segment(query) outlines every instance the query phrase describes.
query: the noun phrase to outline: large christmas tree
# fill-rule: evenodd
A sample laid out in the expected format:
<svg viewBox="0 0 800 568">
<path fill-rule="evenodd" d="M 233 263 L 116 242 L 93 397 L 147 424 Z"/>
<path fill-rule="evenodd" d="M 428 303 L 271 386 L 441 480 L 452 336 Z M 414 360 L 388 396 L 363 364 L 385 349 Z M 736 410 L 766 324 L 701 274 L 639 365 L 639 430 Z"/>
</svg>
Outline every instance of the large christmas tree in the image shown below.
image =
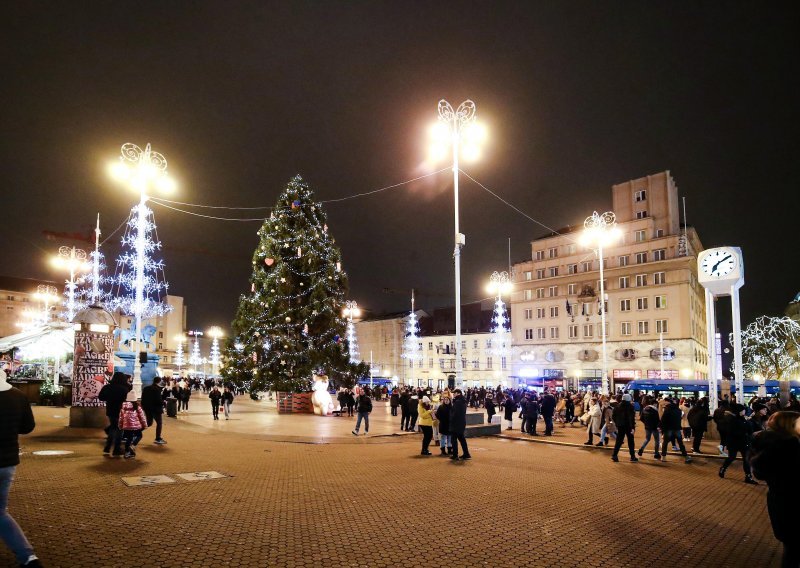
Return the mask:
<svg viewBox="0 0 800 568">
<path fill-rule="evenodd" d="M 321 372 L 340 385 L 352 386 L 358 377 L 368 374 L 368 367 L 362 363 L 352 363 L 349 359 L 342 310 L 347 289 L 347 277 L 341 266 L 341 254 L 329 232 L 321 204 L 313 200 L 313 192 L 300 176 L 295 176 L 279 197 L 275 209 L 258 231 L 259 243 L 253 255 L 250 292 L 242 295 L 233 325 L 233 336 L 226 345 L 224 377 L 248 388 L 251 393 L 269 390 L 299 392 L 309 390 L 313 372 Z"/>
</svg>

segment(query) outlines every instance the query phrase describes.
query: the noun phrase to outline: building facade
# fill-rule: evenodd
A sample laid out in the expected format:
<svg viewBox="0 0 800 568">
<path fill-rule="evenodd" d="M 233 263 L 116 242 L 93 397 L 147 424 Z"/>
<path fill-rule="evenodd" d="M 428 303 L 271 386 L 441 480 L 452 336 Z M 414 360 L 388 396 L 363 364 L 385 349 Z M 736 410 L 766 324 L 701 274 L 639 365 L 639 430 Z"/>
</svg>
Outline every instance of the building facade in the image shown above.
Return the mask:
<svg viewBox="0 0 800 568">
<path fill-rule="evenodd" d="M 622 386 L 633 379 L 708 378 L 708 353 L 706 348 L 704 292 L 697 279 L 697 255 L 703 248 L 694 227 L 681 228 L 677 186 L 668 171 L 612 186 L 613 207 L 622 236 L 622 241 L 604 248 L 604 285 L 606 296 L 607 365 L 610 385 Z M 520 384 L 543 384 L 546 379 L 565 386 L 577 383 L 599 387 L 602 373 L 602 332 L 600 320 L 599 262 L 595 250 L 579 245 L 580 230 L 567 229 L 531 242 L 531 260 L 514 265 L 514 290 L 511 296 L 513 350 L 512 377 Z"/>
<path fill-rule="evenodd" d="M 55 282 L 23 278 L 0 276 L 0 337 L 5 337 L 22 332 L 21 325 L 31 321 L 25 314 L 32 311 L 42 312 L 46 306 L 35 297 L 39 285 L 47 285 L 56 287 L 59 295 L 59 305 L 50 305 L 50 319 L 56 319 L 61 308 L 60 304 L 63 285 Z"/>
</svg>

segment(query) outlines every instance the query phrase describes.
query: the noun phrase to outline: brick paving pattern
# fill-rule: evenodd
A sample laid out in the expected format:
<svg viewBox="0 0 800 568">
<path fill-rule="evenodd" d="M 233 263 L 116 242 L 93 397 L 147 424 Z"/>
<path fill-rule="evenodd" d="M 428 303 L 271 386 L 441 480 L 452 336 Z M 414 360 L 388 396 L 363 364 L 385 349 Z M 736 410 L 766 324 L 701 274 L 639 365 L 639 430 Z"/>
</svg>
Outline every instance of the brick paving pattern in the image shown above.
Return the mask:
<svg viewBox="0 0 800 568">
<path fill-rule="evenodd" d="M 10 499 L 10 510 L 23 527 L 47 567 L 129 566 L 158 567 L 354 566 L 365 567 L 474 566 L 514 567 L 527 564 L 592 567 L 664 565 L 697 566 L 778 566 L 780 549 L 771 532 L 765 508 L 766 486 L 746 487 L 739 466 L 732 466 L 725 481 L 716 476 L 719 460 L 702 457 L 687 466 L 677 456 L 665 464 L 651 459 L 613 464 L 607 451 L 494 437 L 470 440 L 472 461 L 455 463 L 445 458 L 419 456 L 419 435 L 392 436 L 396 419 L 376 406 L 374 437 L 353 438 L 351 419 L 280 416 L 270 429 L 263 429 L 265 411 L 253 405 L 237 403 L 238 421 L 212 423 L 201 400 L 194 414 L 165 420 L 166 447 L 152 445 L 153 431 L 147 430 L 136 460 L 109 459 L 101 456 L 102 432 L 66 428 L 66 409 L 35 408 L 38 426 L 34 434 L 22 439 L 24 453 Z M 176 483 L 141 487 L 126 487 L 122 476 L 169 475 Z M 219 471 L 230 478 L 184 482 L 177 473 Z M 40 449 L 68 449 L 76 453 L 61 457 L 30 455 Z M 13 556 L 0 546 L 0 566 L 13 566 Z M 566 441 L 578 434 L 563 432 L 555 440 Z"/>
</svg>

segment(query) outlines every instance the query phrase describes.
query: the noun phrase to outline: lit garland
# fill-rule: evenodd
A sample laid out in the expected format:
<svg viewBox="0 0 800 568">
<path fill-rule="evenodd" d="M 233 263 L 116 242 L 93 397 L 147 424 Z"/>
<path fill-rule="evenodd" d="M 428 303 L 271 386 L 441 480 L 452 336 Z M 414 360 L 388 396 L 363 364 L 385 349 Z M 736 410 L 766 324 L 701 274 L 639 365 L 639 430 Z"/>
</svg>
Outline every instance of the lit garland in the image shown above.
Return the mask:
<svg viewBox="0 0 800 568">
<path fill-rule="evenodd" d="M 760 316 L 745 329 L 741 331 L 743 367 L 744 377 L 752 377 L 758 375 L 767 380 L 784 379 L 786 374 L 800 369 L 800 324 L 791 318 L 785 316 L 781 317 Z M 733 339 L 731 334 L 731 344 Z"/>
</svg>

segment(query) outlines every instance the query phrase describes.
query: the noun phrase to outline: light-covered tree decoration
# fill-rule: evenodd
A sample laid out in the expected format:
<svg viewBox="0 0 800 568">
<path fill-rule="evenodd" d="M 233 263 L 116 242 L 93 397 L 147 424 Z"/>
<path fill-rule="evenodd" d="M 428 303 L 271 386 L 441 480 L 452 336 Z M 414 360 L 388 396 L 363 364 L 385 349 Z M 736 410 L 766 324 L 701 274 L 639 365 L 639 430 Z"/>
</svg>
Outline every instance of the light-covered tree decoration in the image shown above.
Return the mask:
<svg viewBox="0 0 800 568">
<path fill-rule="evenodd" d="M 189 364 L 193 366 L 196 372 L 198 366 L 202 364 L 202 360 L 199 343 L 199 339 L 195 338 L 190 354 L 189 360 Z"/>
<path fill-rule="evenodd" d="M 182 339 L 178 344 L 176 351 L 175 359 L 175 363 L 179 369 L 185 365 L 183 345 Z"/>
<path fill-rule="evenodd" d="M 788 374 L 800 369 L 800 323 L 786 316 L 779 317 L 761 316 L 742 330 L 742 348 L 743 370 L 746 378 L 750 378 L 756 375 L 768 380 L 775 380 L 788 379 Z"/>
<path fill-rule="evenodd" d="M 343 313 L 347 319 L 346 333 L 349 357 L 351 362 L 355 364 L 360 363 L 360 356 L 355 327 L 353 321 L 353 317 L 360 315 L 360 310 L 357 305 L 357 302 L 348 300 L 345 304 L 346 306 Z"/>
<path fill-rule="evenodd" d="M 412 309 L 409 315 L 406 319 L 403 347 L 401 357 L 406 360 L 408 364 L 410 383 L 413 384 L 413 373 L 414 369 L 419 367 L 423 356 L 420 346 L 419 326 L 416 314 L 414 308 L 414 302 L 412 298 Z"/>
<path fill-rule="evenodd" d="M 144 204 L 137 204 L 131 210 L 121 242 L 122 250 L 116 261 L 116 271 L 112 281 L 111 297 L 108 306 L 128 315 L 135 315 L 138 306 L 143 320 L 168 313 L 173 308 L 165 301 L 169 286 L 165 278 L 165 267 L 163 259 L 154 257 L 161 248 L 161 243 L 158 239 L 152 210 Z M 137 262 L 137 247 L 142 247 L 142 263 Z M 141 295 L 137 294 L 137 279 L 141 279 Z"/>
<path fill-rule="evenodd" d="M 224 377 L 254 393 L 270 390 L 300 392 L 310 390 L 313 372 L 324 372 L 337 385 L 352 385 L 358 377 L 368 374 L 368 365 L 351 363 L 345 334 L 346 326 L 342 313 L 348 278 L 342 268 L 341 254 L 328 230 L 325 213 L 320 203 L 314 200 L 312 189 L 297 175 L 289 183 L 279 196 L 273 212 L 258 231 L 259 242 L 253 255 L 249 291 L 241 296 L 233 326 L 233 333 L 226 343 Z"/>
<path fill-rule="evenodd" d="M 502 294 L 511 291 L 511 286 L 510 279 L 507 272 L 495 272 L 491 275 L 489 287 L 490 292 L 496 293 L 497 297 L 495 301 L 492 319 L 491 334 L 491 353 L 502 361 L 502 357 L 507 357 L 510 351 L 512 340 L 510 332 L 509 320 L 504 302 L 502 300 Z"/>
</svg>

